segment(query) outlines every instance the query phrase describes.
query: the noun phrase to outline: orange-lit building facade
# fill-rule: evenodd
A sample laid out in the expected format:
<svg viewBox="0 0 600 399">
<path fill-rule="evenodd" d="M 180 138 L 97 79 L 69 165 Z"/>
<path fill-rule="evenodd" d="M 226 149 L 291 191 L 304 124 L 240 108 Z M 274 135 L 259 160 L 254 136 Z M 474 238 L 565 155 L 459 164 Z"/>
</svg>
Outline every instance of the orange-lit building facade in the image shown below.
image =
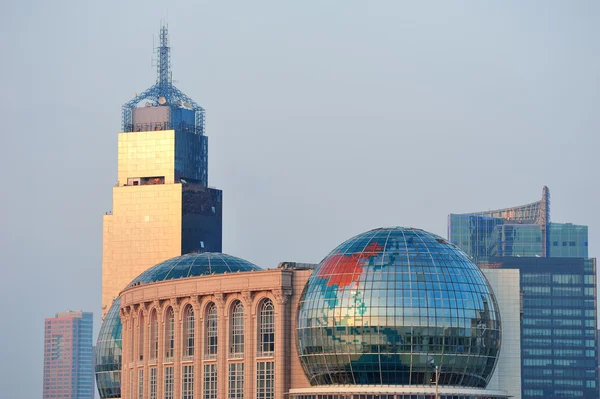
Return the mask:
<svg viewBox="0 0 600 399">
<path fill-rule="evenodd" d="M 301 367 L 295 346 L 296 310 L 300 295 L 312 270 L 305 269 L 278 268 L 269 270 L 205 276 L 159 282 L 127 288 L 121 295 L 121 314 L 123 346 L 123 364 L 121 382 L 123 399 L 146 398 L 211 398 L 216 399 L 239 398 L 283 398 L 292 387 L 298 388 L 310 386 Z"/>
</svg>

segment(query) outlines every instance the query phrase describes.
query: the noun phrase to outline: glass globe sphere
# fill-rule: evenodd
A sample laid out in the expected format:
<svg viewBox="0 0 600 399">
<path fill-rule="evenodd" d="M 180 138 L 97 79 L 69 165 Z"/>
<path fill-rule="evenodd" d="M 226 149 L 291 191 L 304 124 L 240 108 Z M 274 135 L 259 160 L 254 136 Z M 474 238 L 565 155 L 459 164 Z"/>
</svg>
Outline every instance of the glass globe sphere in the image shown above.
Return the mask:
<svg viewBox="0 0 600 399">
<path fill-rule="evenodd" d="M 436 366 L 440 372 L 438 384 L 468 387 L 485 387 L 493 371 L 499 354 L 501 333 L 499 310 L 494 294 L 482 272 L 460 249 L 438 236 L 419 229 L 395 227 L 372 230 L 352 238 L 340 245 L 324 258 L 308 280 L 299 303 L 297 335 L 297 348 L 304 371 L 312 385 L 342 384 L 429 385 L 435 378 Z"/>
</svg>

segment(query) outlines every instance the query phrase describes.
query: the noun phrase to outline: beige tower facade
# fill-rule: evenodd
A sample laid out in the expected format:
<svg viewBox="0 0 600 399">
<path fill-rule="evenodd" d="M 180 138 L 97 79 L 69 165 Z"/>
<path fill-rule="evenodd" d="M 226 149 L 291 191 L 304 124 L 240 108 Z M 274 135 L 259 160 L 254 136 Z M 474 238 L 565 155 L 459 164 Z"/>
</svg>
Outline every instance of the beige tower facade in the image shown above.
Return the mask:
<svg viewBox="0 0 600 399">
<path fill-rule="evenodd" d="M 102 312 L 104 316 L 113 301 L 126 284 L 146 269 L 161 261 L 181 254 L 181 183 L 174 182 L 174 130 L 162 131 L 131 133 L 127 132 L 119 133 L 118 140 L 118 184 L 113 189 L 113 212 L 103 216 Z M 162 180 L 162 184 L 139 185 L 141 176 L 150 177 L 158 176 L 157 183 Z"/>
<path fill-rule="evenodd" d="M 123 132 L 118 135 L 118 183 L 113 189 L 113 211 L 103 216 L 102 316 L 105 315 L 113 301 L 131 280 L 150 267 L 162 261 L 185 253 L 206 251 L 221 252 L 222 194 L 220 190 L 205 187 L 179 175 L 177 168 L 177 147 L 185 144 L 193 133 L 171 130 Z"/>
</svg>

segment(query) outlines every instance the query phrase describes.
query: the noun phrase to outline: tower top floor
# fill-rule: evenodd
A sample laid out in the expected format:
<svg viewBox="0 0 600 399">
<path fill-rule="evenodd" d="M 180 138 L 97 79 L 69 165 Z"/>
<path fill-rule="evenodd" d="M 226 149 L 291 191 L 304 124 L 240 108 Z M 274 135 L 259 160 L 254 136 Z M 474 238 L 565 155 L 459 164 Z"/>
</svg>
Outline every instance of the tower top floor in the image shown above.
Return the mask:
<svg viewBox="0 0 600 399">
<path fill-rule="evenodd" d="M 155 84 L 133 98 L 122 106 L 122 132 L 129 132 L 159 130 L 175 130 L 191 132 L 198 135 L 204 135 L 204 124 L 205 112 L 203 108 L 173 85 L 170 58 L 170 51 L 168 33 L 168 28 L 164 25 L 160 28 L 159 37 L 159 45 L 156 50 L 157 79 Z"/>
<path fill-rule="evenodd" d="M 205 110 L 173 85 L 170 61 L 170 51 L 167 26 L 161 26 L 159 46 L 156 50 L 157 64 L 157 78 L 155 84 L 123 105 L 122 110 L 122 131 L 119 135 L 118 186 L 183 183 L 198 184 L 205 187 L 208 185 L 208 139 L 204 133 Z"/>
</svg>

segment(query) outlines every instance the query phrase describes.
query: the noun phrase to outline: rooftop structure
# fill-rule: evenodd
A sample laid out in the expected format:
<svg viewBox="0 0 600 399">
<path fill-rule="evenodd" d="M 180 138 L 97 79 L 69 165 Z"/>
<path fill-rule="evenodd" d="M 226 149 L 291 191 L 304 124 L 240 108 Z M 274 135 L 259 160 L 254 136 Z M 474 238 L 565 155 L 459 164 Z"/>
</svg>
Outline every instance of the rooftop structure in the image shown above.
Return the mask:
<svg viewBox="0 0 600 399">
<path fill-rule="evenodd" d="M 552 257 L 556 256 L 571 257 L 588 257 L 587 226 L 580 226 L 567 223 L 551 223 L 550 218 L 550 190 L 544 185 L 542 192 L 542 198 L 538 201 L 524 205 L 503 209 L 462 214 L 450 214 L 448 221 L 448 236 L 450 241 L 458 246 L 474 259 L 484 259 L 488 257 L 517 256 Z"/>
<path fill-rule="evenodd" d="M 204 135 L 204 109 L 173 85 L 171 67 L 170 50 L 168 34 L 168 27 L 162 26 L 159 33 L 159 46 L 156 50 L 157 62 L 157 79 L 156 83 L 123 105 L 122 110 L 122 132 L 131 132 L 140 126 L 135 125 L 133 117 L 133 111 L 141 102 L 146 101 L 149 107 L 168 106 L 194 111 L 194 124 L 184 127 L 190 129 L 201 135 Z M 171 128 L 175 128 L 172 124 Z"/>
</svg>

